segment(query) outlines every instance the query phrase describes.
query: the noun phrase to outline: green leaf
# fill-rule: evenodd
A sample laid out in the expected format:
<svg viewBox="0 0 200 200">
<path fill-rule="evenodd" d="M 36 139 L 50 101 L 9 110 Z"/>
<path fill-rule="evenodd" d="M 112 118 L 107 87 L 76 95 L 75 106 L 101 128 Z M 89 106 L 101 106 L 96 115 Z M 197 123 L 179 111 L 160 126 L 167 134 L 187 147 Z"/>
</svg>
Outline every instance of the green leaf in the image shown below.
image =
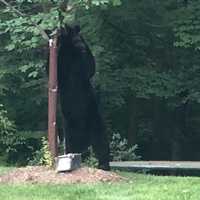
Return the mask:
<svg viewBox="0 0 200 200">
<path fill-rule="evenodd" d="M 8 45 L 5 47 L 6 50 L 11 51 L 15 49 L 15 44 L 12 43 Z"/>
</svg>

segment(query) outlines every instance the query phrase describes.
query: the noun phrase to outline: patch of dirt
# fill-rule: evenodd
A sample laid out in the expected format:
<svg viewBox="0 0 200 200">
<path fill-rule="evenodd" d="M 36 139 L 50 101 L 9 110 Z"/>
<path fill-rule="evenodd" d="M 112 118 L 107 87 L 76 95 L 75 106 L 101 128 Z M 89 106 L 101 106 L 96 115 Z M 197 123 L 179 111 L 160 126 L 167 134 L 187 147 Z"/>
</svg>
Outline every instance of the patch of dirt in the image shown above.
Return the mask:
<svg viewBox="0 0 200 200">
<path fill-rule="evenodd" d="M 56 184 L 77 183 L 87 183 L 106 182 L 115 182 L 125 179 L 114 173 L 97 169 L 84 167 L 70 172 L 61 173 L 57 173 L 55 170 L 42 166 L 27 166 L 29 167 L 19 168 L 14 170 L 0 176 L 0 183 L 49 183 Z"/>
</svg>

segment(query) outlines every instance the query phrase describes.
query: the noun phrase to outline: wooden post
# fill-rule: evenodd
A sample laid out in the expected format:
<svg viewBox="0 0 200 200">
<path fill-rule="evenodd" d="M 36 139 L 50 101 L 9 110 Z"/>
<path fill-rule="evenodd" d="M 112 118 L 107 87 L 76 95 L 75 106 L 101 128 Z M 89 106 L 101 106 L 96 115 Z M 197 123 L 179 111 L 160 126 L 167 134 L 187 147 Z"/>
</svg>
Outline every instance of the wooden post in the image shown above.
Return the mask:
<svg viewBox="0 0 200 200">
<path fill-rule="evenodd" d="M 53 37 L 55 38 L 49 40 L 49 47 L 50 51 L 49 62 L 49 86 L 48 95 L 48 137 L 49 147 L 53 160 L 57 155 L 57 138 L 56 121 L 57 101 L 57 94 L 58 90 L 57 79 L 57 36 Z"/>
</svg>

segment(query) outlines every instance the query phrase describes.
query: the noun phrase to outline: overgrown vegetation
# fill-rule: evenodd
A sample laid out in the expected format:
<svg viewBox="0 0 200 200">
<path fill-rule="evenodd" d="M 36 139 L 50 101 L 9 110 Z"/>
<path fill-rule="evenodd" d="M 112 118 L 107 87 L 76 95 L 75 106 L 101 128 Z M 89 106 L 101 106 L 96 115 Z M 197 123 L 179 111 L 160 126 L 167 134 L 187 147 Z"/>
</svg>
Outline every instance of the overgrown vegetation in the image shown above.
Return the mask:
<svg viewBox="0 0 200 200">
<path fill-rule="evenodd" d="M 122 139 L 119 133 L 115 133 L 114 135 L 113 133 L 112 139 L 110 143 L 111 159 L 113 161 L 132 161 L 140 159 L 140 158 L 141 157 L 136 155 L 136 151 L 138 147 L 137 145 L 133 145 L 131 148 L 128 144 L 128 142 L 126 138 Z"/>
<path fill-rule="evenodd" d="M 53 163 L 53 159 L 50 152 L 49 147 L 49 145 L 47 139 L 44 137 L 42 137 L 42 144 L 40 149 L 35 152 L 34 151 L 33 157 L 30 161 L 29 159 L 28 165 L 42 165 L 50 167 L 52 167 Z"/>
<path fill-rule="evenodd" d="M 8 118 L 8 113 L 3 106 L 4 105 L 0 105 L 0 163 L 5 165 L 6 164 L 14 164 L 23 165 L 27 164 L 28 160 L 33 158 L 33 154 L 40 146 L 40 142 L 38 138 L 37 139 L 32 136 L 31 135 L 31 138 L 29 134 L 35 134 L 32 132 L 30 133 L 24 132 L 22 133 L 18 132 L 15 123 Z"/>
<path fill-rule="evenodd" d="M 87 155 L 85 159 L 84 157 L 83 164 L 84 165 L 88 167 L 97 168 L 98 166 L 98 161 L 96 157 L 92 148 L 93 147 L 89 147 L 88 150 L 88 155 Z"/>
<path fill-rule="evenodd" d="M 10 158 L 13 154 L 18 153 L 18 148 L 19 146 L 24 144 L 24 140 L 23 137 L 18 137 L 16 133 L 17 132 L 15 124 L 11 121 L 9 119 L 7 115 L 7 111 L 4 109 L 3 105 L 0 105 L 0 162 L 1 162 L 5 163 L 10 161 Z"/>
<path fill-rule="evenodd" d="M 14 151 L 16 150 L 15 145 L 16 147 L 18 140 L 17 142 L 16 135 L 16 128 L 13 122 L 10 121 L 7 116 L 7 112 L 3 107 L 3 105 L 0 105 L 0 142 L 1 150 L 5 149 L 6 153 L 9 153 L 10 151 Z"/>
<path fill-rule="evenodd" d="M 111 139 L 110 144 L 110 161 L 130 161 L 139 160 L 141 157 L 137 155 L 136 154 L 136 150 L 138 149 L 137 145 L 129 146 L 128 143 L 127 139 L 124 138 L 122 139 L 119 133 L 114 133 Z M 88 150 L 88 154 L 84 160 L 84 165 L 91 167 L 97 167 L 98 165 L 98 160 L 97 160 L 93 151 L 92 147 L 89 147 Z"/>
</svg>

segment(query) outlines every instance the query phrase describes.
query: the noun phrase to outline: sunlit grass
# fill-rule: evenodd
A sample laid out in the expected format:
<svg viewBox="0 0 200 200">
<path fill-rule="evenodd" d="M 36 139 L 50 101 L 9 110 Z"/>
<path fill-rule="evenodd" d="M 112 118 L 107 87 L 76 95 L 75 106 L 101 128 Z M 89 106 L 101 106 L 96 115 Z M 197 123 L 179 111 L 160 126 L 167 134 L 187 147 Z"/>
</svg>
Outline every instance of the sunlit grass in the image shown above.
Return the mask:
<svg viewBox="0 0 200 200">
<path fill-rule="evenodd" d="M 15 168 L 11 167 L 0 166 L 0 175 L 5 173 Z"/>
</svg>

